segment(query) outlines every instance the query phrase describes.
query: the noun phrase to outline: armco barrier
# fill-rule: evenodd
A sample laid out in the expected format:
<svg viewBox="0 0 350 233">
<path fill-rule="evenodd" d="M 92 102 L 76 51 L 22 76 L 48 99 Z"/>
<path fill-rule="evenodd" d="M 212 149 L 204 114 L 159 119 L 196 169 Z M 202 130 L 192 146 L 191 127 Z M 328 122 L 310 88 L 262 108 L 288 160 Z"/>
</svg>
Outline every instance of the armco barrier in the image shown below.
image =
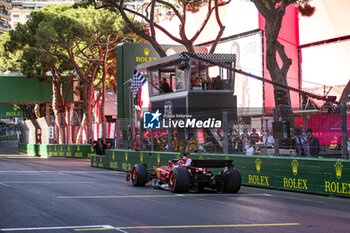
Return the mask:
<svg viewBox="0 0 350 233">
<path fill-rule="evenodd" d="M 324 159 L 297 157 L 281 157 L 259 156 L 234 155 L 212 154 L 205 154 L 193 153 L 190 158 L 197 159 L 232 159 L 234 166 L 240 170 L 242 178 L 242 184 L 246 185 L 277 189 L 288 190 L 311 193 L 350 197 L 350 161 L 346 160 Z M 105 156 L 99 156 L 93 155 L 91 158 L 91 166 L 119 170 L 130 170 L 134 163 L 145 163 L 150 168 L 154 167 L 154 164 L 167 165 L 169 160 L 175 158 L 181 158 L 180 153 L 122 150 L 107 150 Z"/>
<path fill-rule="evenodd" d="M 1 135 L 0 137 L 0 141 L 9 140 L 17 139 L 17 135 Z"/>
<path fill-rule="evenodd" d="M 51 145 L 46 145 L 26 144 L 19 144 L 18 148 L 20 152 L 26 153 L 28 154 L 32 154 L 44 157 L 56 157 L 79 158 L 90 158 L 91 155 L 96 153 L 95 152 L 92 145 L 88 144 L 77 144 L 63 145 L 59 144 Z"/>
</svg>

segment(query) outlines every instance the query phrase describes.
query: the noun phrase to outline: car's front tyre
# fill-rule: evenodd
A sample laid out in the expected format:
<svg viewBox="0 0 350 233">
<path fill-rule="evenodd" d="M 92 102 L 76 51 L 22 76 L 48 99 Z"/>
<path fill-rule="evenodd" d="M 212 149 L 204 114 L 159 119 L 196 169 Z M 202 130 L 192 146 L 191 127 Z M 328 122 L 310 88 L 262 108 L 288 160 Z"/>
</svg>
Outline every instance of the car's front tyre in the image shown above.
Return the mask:
<svg viewBox="0 0 350 233">
<path fill-rule="evenodd" d="M 141 186 L 141 187 L 145 185 L 148 181 L 148 177 L 147 168 L 144 164 L 135 164 L 132 169 L 131 176 L 131 180 L 133 185 L 136 186 Z"/>
<path fill-rule="evenodd" d="M 182 167 L 176 167 L 170 172 L 169 177 L 169 183 L 170 191 L 178 193 L 179 192 L 188 192 L 190 184 L 190 175 L 187 169 Z"/>
</svg>

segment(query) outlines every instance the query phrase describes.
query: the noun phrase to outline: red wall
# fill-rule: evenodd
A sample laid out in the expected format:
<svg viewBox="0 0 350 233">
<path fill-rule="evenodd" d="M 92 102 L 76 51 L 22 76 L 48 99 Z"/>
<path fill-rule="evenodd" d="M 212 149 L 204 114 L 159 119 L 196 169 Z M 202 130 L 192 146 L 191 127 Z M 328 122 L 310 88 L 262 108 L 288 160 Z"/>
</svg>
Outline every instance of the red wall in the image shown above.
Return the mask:
<svg viewBox="0 0 350 233">
<path fill-rule="evenodd" d="M 292 60 L 292 64 L 290 68 L 288 73 L 287 78 L 288 85 L 293 87 L 298 88 L 298 55 L 299 37 L 298 14 L 297 10 L 293 6 L 289 6 L 286 11 L 282 24 L 282 27 L 279 36 L 279 41 L 285 46 L 285 50 L 288 57 Z M 270 113 L 275 106 L 274 101 L 273 86 L 270 84 L 265 84 L 264 88 L 265 92 L 264 99 L 265 97 L 265 106 L 266 112 Z M 299 108 L 299 94 L 295 92 L 290 92 L 292 105 L 293 108 Z M 266 40 L 264 37 L 264 74 L 265 78 L 271 80 L 270 75 L 266 67 Z M 259 28 L 265 32 L 265 20 L 263 16 L 259 13 Z M 278 60 L 279 64 L 282 64 L 281 60 Z"/>
</svg>

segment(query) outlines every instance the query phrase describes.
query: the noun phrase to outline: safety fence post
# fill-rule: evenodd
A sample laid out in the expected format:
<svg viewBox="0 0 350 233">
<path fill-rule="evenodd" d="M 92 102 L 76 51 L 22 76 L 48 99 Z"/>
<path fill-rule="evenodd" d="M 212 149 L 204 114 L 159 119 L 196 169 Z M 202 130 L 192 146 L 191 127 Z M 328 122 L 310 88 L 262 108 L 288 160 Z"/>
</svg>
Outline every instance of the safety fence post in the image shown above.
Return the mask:
<svg viewBox="0 0 350 233">
<path fill-rule="evenodd" d="M 341 106 L 341 129 L 342 153 L 342 157 L 343 159 L 347 159 L 348 158 L 347 141 L 347 107 L 346 103 L 342 102 L 340 108 Z"/>
</svg>

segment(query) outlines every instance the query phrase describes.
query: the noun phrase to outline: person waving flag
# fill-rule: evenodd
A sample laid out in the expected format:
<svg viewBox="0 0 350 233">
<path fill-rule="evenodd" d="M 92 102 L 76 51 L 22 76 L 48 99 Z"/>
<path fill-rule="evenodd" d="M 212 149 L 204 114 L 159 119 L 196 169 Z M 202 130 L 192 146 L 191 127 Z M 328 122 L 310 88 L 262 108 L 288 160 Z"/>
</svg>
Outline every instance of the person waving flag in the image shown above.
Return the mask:
<svg viewBox="0 0 350 233">
<path fill-rule="evenodd" d="M 137 94 L 140 87 L 141 87 L 149 81 L 139 72 L 140 71 L 135 70 L 132 78 L 132 82 L 130 88 L 131 92 L 133 93 L 133 97 L 136 97 Z"/>
</svg>

